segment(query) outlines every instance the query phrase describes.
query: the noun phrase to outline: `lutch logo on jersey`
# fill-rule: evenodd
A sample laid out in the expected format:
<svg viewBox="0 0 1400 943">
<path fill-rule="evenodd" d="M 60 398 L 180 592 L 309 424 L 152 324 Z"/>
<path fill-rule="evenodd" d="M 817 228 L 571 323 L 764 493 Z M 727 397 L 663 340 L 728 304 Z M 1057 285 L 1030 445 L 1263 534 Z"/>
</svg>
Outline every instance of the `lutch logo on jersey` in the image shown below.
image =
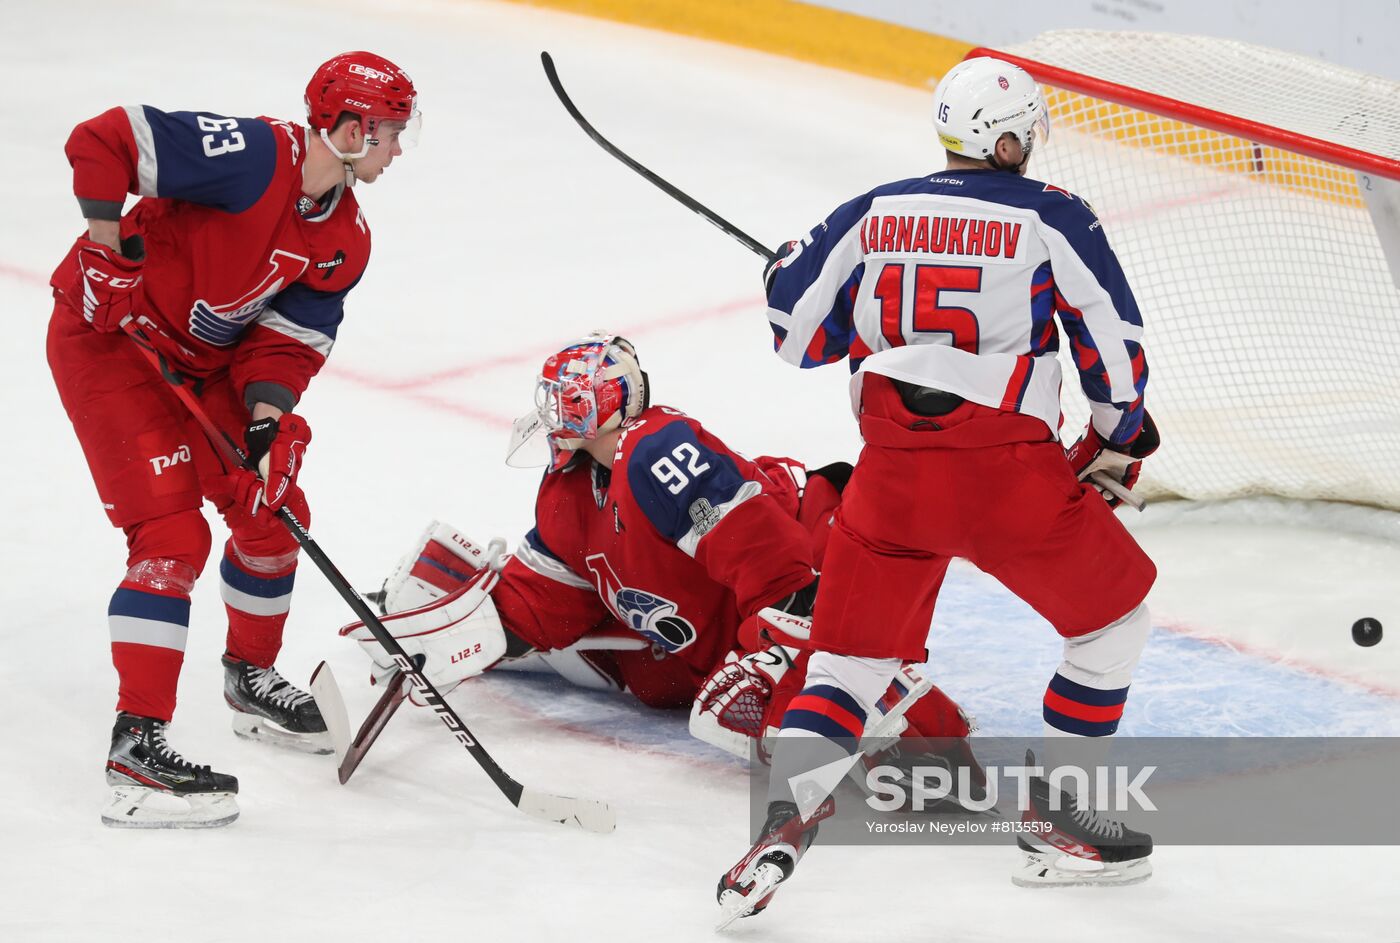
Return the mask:
<svg viewBox="0 0 1400 943">
<path fill-rule="evenodd" d="M 249 323 L 265 310 L 272 298 L 298 278 L 310 263 L 310 259 L 282 250 L 274 250 L 269 259 L 269 269 L 260 282 L 236 301 L 220 305 L 212 305 L 202 299 L 195 302 L 190 311 L 190 334 L 196 338 L 217 347 L 227 347 L 236 342 Z"/>
<path fill-rule="evenodd" d="M 598 553 L 586 558 L 585 563 L 593 577 L 598 593 L 619 620 L 645 638 L 669 652 L 676 652 L 690 645 L 696 639 L 696 630 L 690 622 L 676 614 L 678 607 L 674 602 L 642 590 L 624 587 L 604 554 Z"/>
</svg>

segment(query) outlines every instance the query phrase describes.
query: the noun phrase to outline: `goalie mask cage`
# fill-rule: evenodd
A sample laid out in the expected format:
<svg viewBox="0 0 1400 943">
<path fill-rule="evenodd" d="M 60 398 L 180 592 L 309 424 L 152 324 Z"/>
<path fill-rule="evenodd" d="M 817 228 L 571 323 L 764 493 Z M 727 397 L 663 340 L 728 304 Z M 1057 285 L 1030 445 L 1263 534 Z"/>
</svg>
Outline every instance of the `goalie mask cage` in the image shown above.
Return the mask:
<svg viewBox="0 0 1400 943">
<path fill-rule="evenodd" d="M 1078 193 L 1098 211 L 1142 309 L 1150 375 L 1146 402 L 1162 433 L 1162 449 L 1144 465 L 1143 491 L 1202 500 L 1264 494 L 1400 508 L 1400 257 L 1395 216 L 1400 210 L 1400 84 L 1295 55 L 1226 40 L 1155 33 L 1056 31 L 1004 50 L 973 50 L 1017 63 L 1043 84 L 1051 116 L 1050 140 L 1034 151 L 1028 175 Z M 1067 440 L 1087 422 L 1088 410 L 1066 351 L 1061 351 Z"/>
</svg>

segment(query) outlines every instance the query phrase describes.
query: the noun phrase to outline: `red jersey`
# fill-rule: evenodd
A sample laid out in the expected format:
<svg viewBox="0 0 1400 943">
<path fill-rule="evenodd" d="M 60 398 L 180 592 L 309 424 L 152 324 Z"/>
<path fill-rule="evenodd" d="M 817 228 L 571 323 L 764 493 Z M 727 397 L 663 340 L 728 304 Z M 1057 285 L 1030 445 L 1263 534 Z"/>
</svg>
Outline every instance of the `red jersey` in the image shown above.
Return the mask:
<svg viewBox="0 0 1400 943">
<path fill-rule="evenodd" d="M 302 169 L 306 157 L 307 129 L 271 118 L 227 118 L 206 113 L 162 112 L 148 106 L 116 107 L 74 128 L 65 151 L 74 170 L 74 191 L 86 218 L 120 220 L 122 239 L 140 235 L 145 245 L 145 315 L 160 325 L 179 348 L 163 351 L 181 371 L 202 377 L 229 368 L 239 398 L 292 408 L 327 358 L 342 318 L 344 298 L 363 273 L 370 251 L 370 233 L 352 192 L 341 184 L 317 201 L 302 194 Z M 56 269 L 51 284 L 57 289 L 73 282 L 74 251 Z M 120 213 L 128 192 L 143 197 L 124 218 Z"/>
<path fill-rule="evenodd" d="M 595 627 L 616 620 L 705 675 L 735 646 L 739 625 L 752 614 L 809 584 L 815 576 L 812 535 L 798 520 L 800 463 L 764 457 L 753 462 L 734 452 L 694 420 L 669 407 L 654 406 L 624 424 L 611 470 L 581 452 L 562 470 L 546 474 L 537 497 L 536 524 L 507 563 L 492 598 L 508 630 L 538 648 L 564 648 Z"/>
</svg>

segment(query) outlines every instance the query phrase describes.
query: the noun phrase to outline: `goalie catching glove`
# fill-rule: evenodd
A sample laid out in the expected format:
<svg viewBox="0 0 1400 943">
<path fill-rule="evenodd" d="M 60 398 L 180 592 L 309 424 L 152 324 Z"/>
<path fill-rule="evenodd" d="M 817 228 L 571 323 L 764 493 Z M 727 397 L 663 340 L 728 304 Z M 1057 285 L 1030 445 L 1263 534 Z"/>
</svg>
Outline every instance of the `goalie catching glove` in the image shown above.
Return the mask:
<svg viewBox="0 0 1400 943">
<path fill-rule="evenodd" d="M 507 641 L 504 628 L 489 594 L 499 579 L 499 573 L 484 567 L 463 586 L 423 607 L 386 616 L 380 621 L 410 657 L 423 656 L 422 673 L 438 692 L 445 695 L 463 681 L 482 673 L 507 654 Z M 358 621 L 341 628 L 339 635 L 358 641 L 373 662 L 372 675 L 375 684 L 384 683 L 399 667 L 362 621 Z M 416 689 L 411 693 L 417 704 L 419 695 Z"/>
</svg>

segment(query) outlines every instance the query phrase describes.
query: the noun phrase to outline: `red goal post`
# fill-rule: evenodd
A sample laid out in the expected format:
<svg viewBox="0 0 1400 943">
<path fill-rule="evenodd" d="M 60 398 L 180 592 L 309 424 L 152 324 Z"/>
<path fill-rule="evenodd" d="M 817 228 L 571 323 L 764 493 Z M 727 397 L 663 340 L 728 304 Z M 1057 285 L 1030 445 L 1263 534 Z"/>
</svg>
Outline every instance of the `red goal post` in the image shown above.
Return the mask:
<svg viewBox="0 0 1400 943">
<path fill-rule="evenodd" d="M 1142 308 L 1150 370 L 1147 403 L 1163 433 L 1163 448 L 1144 468 L 1143 488 L 1149 493 L 1209 500 L 1261 494 L 1400 507 L 1400 84 L 1296 55 L 1227 40 L 1156 33 L 1055 31 L 1006 49 L 975 48 L 967 55 L 1000 57 L 1028 70 L 1046 89 L 1051 139 L 1033 155 L 1028 175 L 1074 191 L 1097 209 Z M 1065 358 L 1065 438 L 1076 436 L 1088 413 Z"/>
</svg>

